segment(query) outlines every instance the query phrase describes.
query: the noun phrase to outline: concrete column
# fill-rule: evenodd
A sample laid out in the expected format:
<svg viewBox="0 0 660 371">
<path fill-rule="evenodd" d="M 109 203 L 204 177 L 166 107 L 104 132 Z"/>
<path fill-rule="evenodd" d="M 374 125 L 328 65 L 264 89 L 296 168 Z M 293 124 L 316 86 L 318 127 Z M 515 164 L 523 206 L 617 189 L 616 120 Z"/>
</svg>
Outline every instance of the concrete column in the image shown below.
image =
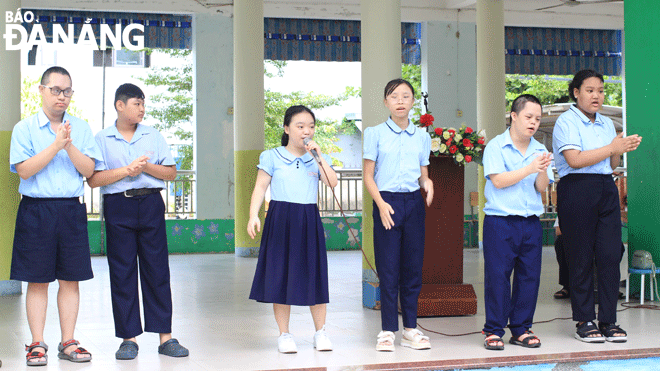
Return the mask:
<svg viewBox="0 0 660 371">
<path fill-rule="evenodd" d="M 476 27 L 475 23 L 465 23 L 438 21 L 422 23 L 422 40 L 421 44 L 422 62 L 422 90 L 429 93 L 429 109 L 436 119 L 434 127 L 453 127 L 457 129 L 464 124 L 477 130 L 477 106 L 475 98 L 477 94 L 476 65 Z M 464 207 L 465 213 L 470 213 L 470 202 L 469 193 L 478 191 L 477 173 L 478 167 L 475 163 L 470 163 L 465 168 L 465 176 Z"/>
<path fill-rule="evenodd" d="M 501 133 L 506 129 L 505 112 L 505 51 L 504 7 L 503 0 L 477 0 L 477 28 L 476 32 L 477 58 L 477 120 L 479 129 L 484 129 L 488 140 Z M 480 196 L 479 219 L 479 235 L 480 247 L 482 246 L 483 232 L 483 221 L 484 217 L 483 208 L 485 201 L 484 192 L 485 182 L 483 167 L 479 165 L 479 192 Z"/>
<path fill-rule="evenodd" d="M 401 9 L 400 0 L 383 1 L 379 0 L 361 0 L 361 58 L 362 102 L 362 128 L 375 126 L 385 121 L 390 114 L 383 102 L 383 91 L 387 82 L 395 78 L 401 77 Z M 372 199 L 365 188 L 363 188 L 363 208 L 362 219 L 363 239 L 362 244 L 369 262 L 375 268 L 373 248 L 373 236 Z M 376 283 L 379 281 L 363 257 L 363 304 L 368 307 L 376 308 L 376 298 L 379 294 Z"/>
<path fill-rule="evenodd" d="M 0 96 L 0 108 L 3 112 L 0 116 L 0 165 L 0 183 L 3 187 L 3 191 L 0 196 L 0 239 L 0 295 L 21 293 L 21 283 L 16 281 L 9 281 L 16 214 L 20 199 L 18 191 L 19 177 L 9 171 L 9 154 L 11 134 L 14 126 L 20 119 L 21 74 L 20 63 L 20 51 L 8 51 L 3 45 L 0 49 L 0 80 L 3 86 L 3 92 Z M 16 9 L 21 7 L 21 0 L 5 0 L 4 10 L 15 12 Z M 0 22 L 0 33 L 6 29 L 6 18 L 3 13 Z"/>
<path fill-rule="evenodd" d="M 201 220 L 212 219 L 234 219 L 234 132 L 232 108 L 234 104 L 233 99 L 233 19 L 219 14 L 195 14 L 193 25 L 194 83 L 195 94 L 194 115 L 196 124 L 195 137 L 196 198 L 197 218 Z"/>
<path fill-rule="evenodd" d="M 247 232 L 246 227 L 249 217 L 249 208 L 251 195 L 256 179 L 258 159 L 264 148 L 264 82 L 263 78 L 264 70 L 263 60 L 264 52 L 264 35 L 263 0 L 235 0 L 234 5 L 234 157 L 235 203 L 235 252 L 237 256 L 257 256 L 260 243 L 260 237 L 252 241 Z"/>
<path fill-rule="evenodd" d="M 656 62 L 660 57 L 660 50 L 656 47 L 660 41 L 660 25 L 657 21 L 660 16 L 660 9 L 655 0 L 640 0 L 624 2 L 625 72 L 625 90 L 624 100 L 626 116 L 627 134 L 638 134 L 643 136 L 643 142 L 636 151 L 627 154 L 628 177 L 628 246 L 629 258 L 637 250 L 645 250 L 650 252 L 656 265 L 660 265 L 660 231 L 658 227 L 660 223 L 660 200 L 658 196 L 660 192 L 660 165 L 658 151 L 660 144 L 660 136 L 658 132 L 657 118 L 654 114 L 654 108 L 660 98 L 660 76 L 651 72 L 656 70 Z M 639 277 L 634 277 L 637 283 Z"/>
</svg>

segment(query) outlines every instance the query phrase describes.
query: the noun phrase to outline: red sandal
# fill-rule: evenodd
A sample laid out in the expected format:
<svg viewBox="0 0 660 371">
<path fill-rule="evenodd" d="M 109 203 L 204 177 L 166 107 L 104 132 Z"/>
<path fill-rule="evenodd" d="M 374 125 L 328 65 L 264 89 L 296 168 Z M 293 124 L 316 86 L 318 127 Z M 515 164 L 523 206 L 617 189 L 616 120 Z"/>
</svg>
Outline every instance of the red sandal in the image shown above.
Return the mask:
<svg viewBox="0 0 660 371">
<path fill-rule="evenodd" d="M 42 366 L 47 365 L 48 359 L 48 355 L 46 354 L 48 350 L 48 346 L 43 342 L 34 342 L 32 344 L 25 346 L 25 350 L 28 352 L 26 356 L 26 364 L 29 366 Z M 33 351 L 33 349 L 40 347 L 44 349 L 44 352 Z M 44 361 L 31 361 L 40 358 L 44 358 Z"/>
</svg>

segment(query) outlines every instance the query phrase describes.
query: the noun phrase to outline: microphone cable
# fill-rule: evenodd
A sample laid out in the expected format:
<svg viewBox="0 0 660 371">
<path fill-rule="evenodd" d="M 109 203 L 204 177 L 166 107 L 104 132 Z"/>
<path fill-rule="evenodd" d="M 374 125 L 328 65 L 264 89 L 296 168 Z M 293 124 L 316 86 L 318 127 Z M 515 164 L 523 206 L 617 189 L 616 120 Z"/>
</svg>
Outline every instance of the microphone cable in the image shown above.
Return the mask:
<svg viewBox="0 0 660 371">
<path fill-rule="evenodd" d="M 345 222 L 354 241 L 356 241 L 365 260 L 373 273 L 379 278 L 376 270 L 367 257 L 360 240 L 355 235 L 352 228 L 351 228 L 341 204 L 336 195 L 333 187 L 329 187 L 333 196 L 333 198 L 339 207 L 341 215 Z M 421 325 L 418 320 L 417 326 L 427 332 L 428 332 L 449 337 L 458 337 L 478 334 L 482 334 L 482 331 L 466 332 L 468 333 L 450 334 L 429 329 Z M 628 302 L 620 303 L 625 308 L 617 310 L 618 313 L 630 309 L 647 309 L 660 310 L 660 306 L 647 304 L 643 305 L 633 305 Z M 558 317 L 547 320 L 534 321 L 532 324 L 539 324 L 548 323 L 559 320 L 572 320 L 572 317 Z M 321 159 L 314 156 L 319 164 L 319 168 L 321 168 L 326 179 L 328 179 L 327 173 L 320 160 Z M 364 221 L 364 215 L 362 219 Z M 660 301 L 660 296 L 658 296 L 658 297 Z"/>
</svg>

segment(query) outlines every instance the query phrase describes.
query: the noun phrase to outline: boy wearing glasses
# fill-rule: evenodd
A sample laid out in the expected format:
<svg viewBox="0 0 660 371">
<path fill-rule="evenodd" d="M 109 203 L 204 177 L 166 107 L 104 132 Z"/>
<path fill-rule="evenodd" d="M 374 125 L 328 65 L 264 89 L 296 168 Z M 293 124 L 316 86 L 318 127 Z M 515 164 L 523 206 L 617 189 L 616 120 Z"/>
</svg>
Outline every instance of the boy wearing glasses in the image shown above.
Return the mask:
<svg viewBox="0 0 660 371">
<path fill-rule="evenodd" d="M 26 298 L 27 317 L 32 336 L 32 343 L 26 347 L 28 366 L 47 365 L 47 347 L 43 337 L 47 308 L 49 283 L 58 280 L 59 288 L 57 300 L 61 331 L 61 341 L 58 347 L 58 358 L 76 362 L 89 362 L 92 356 L 73 339 L 79 306 L 79 282 L 93 278 L 87 229 L 86 205 L 80 202 L 79 196 L 83 196 L 83 176 L 88 177 L 94 173 L 95 161 L 102 159 L 88 123 L 66 113 L 73 94 L 71 77 L 67 70 L 61 67 L 51 67 L 44 72 L 39 89 L 42 99 L 42 109 L 36 114 L 19 122 L 13 129 L 10 148 L 10 170 L 20 176 L 19 192 L 22 196 L 16 219 L 11 271 L 11 279 L 28 282 Z"/>
<path fill-rule="evenodd" d="M 160 339 L 159 354 L 175 357 L 186 357 L 190 352 L 171 336 L 172 318 L 172 305 L 165 219 L 165 207 L 160 191 L 165 188 L 164 180 L 174 180 L 176 176 L 176 165 L 166 141 L 156 129 L 140 124 L 145 114 L 145 96 L 141 89 L 135 85 L 126 83 L 117 88 L 114 99 L 117 116 L 116 124 L 99 132 L 96 136 L 104 161 L 96 167 L 94 175 L 88 180 L 90 187 L 100 187 L 103 194 L 107 241 L 107 254 L 109 266 L 115 335 L 124 340 L 115 354 L 116 359 L 125 360 L 134 359 L 138 354 L 137 336 L 143 333 L 141 322 L 138 283 L 138 265 L 140 274 L 145 322 L 144 331 L 159 333 Z"/>
</svg>

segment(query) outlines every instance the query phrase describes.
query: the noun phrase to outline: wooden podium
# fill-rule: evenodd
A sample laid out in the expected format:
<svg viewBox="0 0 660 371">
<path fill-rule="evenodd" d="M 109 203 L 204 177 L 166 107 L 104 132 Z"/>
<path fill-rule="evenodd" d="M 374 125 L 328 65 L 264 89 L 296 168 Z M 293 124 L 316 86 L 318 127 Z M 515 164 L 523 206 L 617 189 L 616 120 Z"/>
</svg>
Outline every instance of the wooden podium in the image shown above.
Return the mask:
<svg viewBox="0 0 660 371">
<path fill-rule="evenodd" d="M 418 302 L 418 316 L 445 316 L 472 315 L 476 314 L 477 306 L 476 294 L 472 285 L 463 283 L 464 197 L 464 167 L 455 163 L 451 156 L 437 156 L 431 155 L 428 168 L 429 176 L 434 184 L 434 197 L 432 205 L 426 208 L 425 239 L 425 248 L 423 268 L 422 287 Z"/>
</svg>

